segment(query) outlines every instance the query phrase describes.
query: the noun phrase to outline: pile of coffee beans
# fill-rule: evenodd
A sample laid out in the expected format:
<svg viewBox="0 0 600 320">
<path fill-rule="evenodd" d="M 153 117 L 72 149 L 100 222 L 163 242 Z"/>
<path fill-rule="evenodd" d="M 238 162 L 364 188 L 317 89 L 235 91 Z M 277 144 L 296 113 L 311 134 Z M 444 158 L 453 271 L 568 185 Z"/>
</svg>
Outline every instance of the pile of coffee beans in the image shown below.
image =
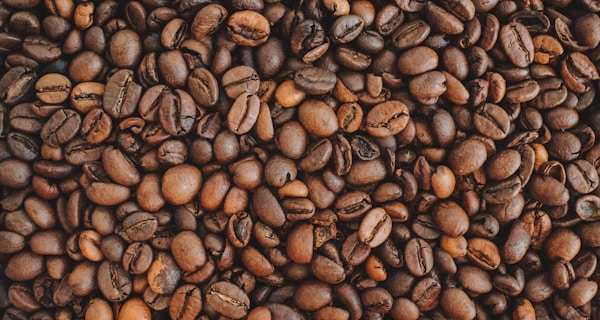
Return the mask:
<svg viewBox="0 0 600 320">
<path fill-rule="evenodd" d="M 595 140 L 600 133 L 600 73 L 600 1 L 584 0 L 4 0 L 0 2 L 0 315 L 2 320 L 35 319 L 165 319 L 406 320 L 429 319 L 600 319 L 600 266 L 600 143 Z"/>
</svg>

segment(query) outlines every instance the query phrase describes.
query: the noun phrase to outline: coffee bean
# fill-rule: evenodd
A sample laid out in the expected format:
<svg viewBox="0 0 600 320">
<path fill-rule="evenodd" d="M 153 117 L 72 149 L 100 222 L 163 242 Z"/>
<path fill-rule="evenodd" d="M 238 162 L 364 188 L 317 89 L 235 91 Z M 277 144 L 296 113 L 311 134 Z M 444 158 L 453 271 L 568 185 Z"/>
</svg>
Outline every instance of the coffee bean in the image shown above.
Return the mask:
<svg viewBox="0 0 600 320">
<path fill-rule="evenodd" d="M 422 276 L 429 273 L 433 267 L 433 261 L 434 257 L 432 248 L 424 239 L 415 238 L 408 241 L 404 250 L 404 258 L 406 266 L 410 272 L 412 274 L 416 276 Z"/>
<path fill-rule="evenodd" d="M 62 52 L 57 42 L 55 42 L 43 36 L 39 35 L 34 35 L 26 37 L 23 41 L 23 53 L 34 60 L 41 63 L 47 63 L 53 61 L 57 59 L 61 56 Z"/>
<path fill-rule="evenodd" d="M 473 122 L 475 127 L 479 132 L 488 137 L 495 140 L 499 140 L 504 138 L 508 135 L 510 128 L 510 119 L 507 113 L 500 107 L 494 104 L 489 103 L 485 103 L 473 113 Z"/>
<path fill-rule="evenodd" d="M 379 137 L 383 137 L 396 134 L 406 127 L 408 120 L 408 109 L 405 104 L 399 101 L 392 101 L 379 104 L 372 108 L 366 116 L 365 123 L 368 132 L 372 135 Z"/>
<path fill-rule="evenodd" d="M 351 14 L 347 15 L 343 15 L 336 19 L 333 24 L 331 28 L 332 28 L 333 41 L 339 43 L 346 43 L 350 42 L 358 37 L 362 30 L 364 25 L 364 21 L 358 16 Z"/>
<path fill-rule="evenodd" d="M 26 161 L 32 161 L 36 159 L 40 154 L 40 149 L 39 142 L 35 139 L 25 134 L 14 131 L 8 134 L 6 138 L 6 143 L 9 151 L 17 158 Z"/>
<path fill-rule="evenodd" d="M 391 219 L 384 209 L 380 208 L 375 208 L 368 211 L 361 222 L 359 229 L 359 238 L 361 242 L 363 242 L 372 248 L 379 246 L 389 235 L 391 231 L 392 225 Z"/>
<path fill-rule="evenodd" d="M 112 75 L 106 85 L 103 101 L 104 110 L 115 119 L 128 116 L 134 112 L 141 93 L 141 86 L 134 82 L 133 76 L 133 72 L 125 69 L 121 69 Z"/>
<path fill-rule="evenodd" d="M 436 68 L 438 64 L 438 56 L 436 52 L 428 47 L 422 46 L 418 46 L 405 51 L 401 54 L 398 59 L 398 69 L 401 73 L 409 75 L 416 75 L 432 70 Z"/>
<path fill-rule="evenodd" d="M 566 56 L 562 62 L 560 71 L 564 82 L 568 88 L 578 93 L 582 93 L 589 90 L 590 81 L 594 80 L 599 78 L 597 70 L 591 65 L 591 62 L 587 56 L 574 52 Z"/>
<path fill-rule="evenodd" d="M 86 141 L 92 144 L 97 144 L 102 142 L 108 138 L 112 130 L 112 120 L 109 115 L 99 108 L 94 108 L 87 114 L 83 120 L 81 127 L 81 133 L 82 137 L 84 137 Z"/>
<path fill-rule="evenodd" d="M 295 304 L 300 308 L 304 310 L 310 310 L 314 311 L 330 303 L 332 299 L 332 290 L 330 286 L 324 283 L 316 281 L 308 281 L 299 285 L 297 289 L 294 293 L 293 299 Z"/>
<path fill-rule="evenodd" d="M 206 69 L 202 68 L 197 68 L 193 70 L 188 79 L 188 85 L 191 94 L 195 101 L 201 106 L 210 107 L 215 105 L 219 99 L 219 95 L 218 82 L 212 73 Z"/>
<path fill-rule="evenodd" d="M 216 31 L 225 20 L 228 14 L 227 9 L 220 5 L 216 4 L 209 4 L 197 12 L 194 18 L 193 22 L 191 26 L 191 30 L 193 37 L 197 39 L 201 39 L 202 37 L 209 36 Z"/>
<path fill-rule="evenodd" d="M 61 109 L 54 113 L 42 128 L 40 135 L 44 142 L 52 146 L 59 146 L 69 141 L 76 136 L 77 132 L 80 130 L 81 122 L 81 116 L 76 112 L 69 109 Z"/>
<path fill-rule="evenodd" d="M 111 263 L 105 260 L 98 269 L 97 278 L 98 287 L 100 291 L 107 300 L 115 302 L 125 300 L 131 294 L 132 288 L 132 281 L 131 283 L 130 275 L 117 264 Z"/>
<path fill-rule="evenodd" d="M 228 126 L 231 131 L 239 135 L 246 133 L 252 129 L 257 120 L 260 106 L 260 102 L 258 96 L 246 92 L 237 97 L 228 114 Z"/>
<path fill-rule="evenodd" d="M 69 96 L 71 88 L 71 82 L 66 76 L 58 74 L 46 74 L 39 79 L 36 83 L 36 97 L 45 103 L 54 104 L 59 104 L 65 101 Z"/>
<path fill-rule="evenodd" d="M 444 290 L 440 298 L 440 304 L 445 313 L 451 317 L 455 317 L 465 319 L 474 319 L 476 312 L 475 304 L 468 296 L 465 292 L 458 288 L 449 288 Z M 461 306 L 460 308 L 456 306 Z"/>
<path fill-rule="evenodd" d="M 169 304 L 169 313 L 172 319 L 188 319 L 195 318 L 199 314 L 202 309 L 203 304 L 202 301 L 202 297 L 200 288 L 190 284 L 179 286 L 174 293 Z"/>
<path fill-rule="evenodd" d="M 144 301 L 139 298 L 132 298 L 123 303 L 122 307 L 119 311 L 118 319 L 138 318 L 147 318 L 145 319 L 151 318 L 151 311 L 149 307 L 144 303 Z"/>
<path fill-rule="evenodd" d="M 120 30 L 111 37 L 108 47 L 109 54 L 115 66 L 122 68 L 131 68 L 138 64 L 141 57 L 142 49 L 142 44 L 139 36 L 134 30 Z"/>
<path fill-rule="evenodd" d="M 245 92 L 252 94 L 256 93 L 258 90 L 260 82 L 258 74 L 253 68 L 246 66 L 238 66 L 227 71 L 223 76 L 221 80 L 221 83 L 225 90 L 226 95 L 233 99 L 237 98 L 241 94 Z"/>
<path fill-rule="evenodd" d="M 498 249 L 494 243 L 486 239 L 480 238 L 471 238 L 468 242 L 467 253 L 467 257 L 474 263 L 480 267 L 486 270 L 493 270 L 497 268 L 500 262 L 501 258 Z"/>
<path fill-rule="evenodd" d="M 458 174 L 462 175 L 471 173 L 481 167 L 487 159 L 487 154 L 485 150 L 485 145 L 479 141 L 471 139 L 467 139 L 454 147 L 451 151 L 448 159 L 451 169 Z"/>
<path fill-rule="evenodd" d="M 409 21 L 401 25 L 393 34 L 392 39 L 394 46 L 399 49 L 404 49 L 412 47 L 418 45 L 424 41 L 429 35 L 431 31 L 431 26 L 426 22 L 422 20 L 417 19 Z"/>
<path fill-rule="evenodd" d="M 252 47 L 257 46 L 266 42 L 271 32 L 269 23 L 264 16 L 256 12 L 247 10 L 243 10 L 231 14 L 228 21 L 228 32 L 231 37 L 233 42 L 243 46 L 248 46 Z"/>
<path fill-rule="evenodd" d="M 333 110 L 322 101 L 314 100 L 307 100 L 298 108 L 298 115 L 300 122 L 305 128 L 310 133 L 320 137 L 329 137 L 338 130 L 337 118 Z"/>
<path fill-rule="evenodd" d="M 172 257 L 168 253 L 160 252 L 155 257 L 147 272 L 148 282 L 150 289 L 159 294 L 169 294 L 174 292 L 181 277 L 182 272 Z"/>
<path fill-rule="evenodd" d="M 205 294 L 206 306 L 225 316 L 234 319 L 240 319 L 246 316 L 248 311 L 250 308 L 250 301 L 247 295 L 239 288 L 228 282 L 216 282 L 209 286 Z"/>
<path fill-rule="evenodd" d="M 313 67 L 303 68 L 297 71 L 294 75 L 294 84 L 300 89 L 309 94 L 316 95 L 325 94 L 332 91 L 336 83 L 337 79 L 334 73 L 326 69 Z"/>
</svg>

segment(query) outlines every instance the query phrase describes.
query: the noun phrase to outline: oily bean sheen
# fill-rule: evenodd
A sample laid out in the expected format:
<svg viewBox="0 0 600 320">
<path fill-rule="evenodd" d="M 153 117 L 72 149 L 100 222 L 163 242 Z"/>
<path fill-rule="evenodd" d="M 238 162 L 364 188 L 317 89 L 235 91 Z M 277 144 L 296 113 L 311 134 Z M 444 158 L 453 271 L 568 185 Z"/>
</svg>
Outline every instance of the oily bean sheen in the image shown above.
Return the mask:
<svg viewBox="0 0 600 320">
<path fill-rule="evenodd" d="M 215 1 L 203 0 L 0 0 L 0 319 L 167 319 L 190 320 L 234 319 L 345 320 L 374 319 L 599 319 L 598 295 L 600 232 L 600 117 L 599 107 L 600 3 L 592 0 L 394 0 Z"/>
</svg>

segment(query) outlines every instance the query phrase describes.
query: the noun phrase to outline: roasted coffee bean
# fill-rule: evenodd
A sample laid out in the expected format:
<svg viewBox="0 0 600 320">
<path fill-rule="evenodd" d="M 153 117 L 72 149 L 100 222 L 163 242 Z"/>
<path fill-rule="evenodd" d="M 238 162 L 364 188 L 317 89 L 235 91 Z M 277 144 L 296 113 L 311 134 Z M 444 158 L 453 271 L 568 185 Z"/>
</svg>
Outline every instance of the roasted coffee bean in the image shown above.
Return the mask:
<svg viewBox="0 0 600 320">
<path fill-rule="evenodd" d="M 271 31 L 270 26 L 266 18 L 262 15 L 256 12 L 248 10 L 244 10 L 233 13 L 229 16 L 228 23 L 228 32 L 231 37 L 232 41 L 240 45 L 253 47 L 264 43 L 267 41 Z"/>
<path fill-rule="evenodd" d="M 39 142 L 33 138 L 25 134 L 14 131 L 9 133 L 6 137 L 6 143 L 9 151 L 17 158 L 26 161 L 32 161 L 36 159 L 40 154 L 40 149 Z"/>
<path fill-rule="evenodd" d="M 328 70 L 322 68 L 310 67 L 308 68 L 303 68 L 297 71 L 294 75 L 294 84 L 300 89 L 309 94 L 316 95 L 325 94 L 330 92 L 334 89 L 337 79 L 334 73 Z"/>
<path fill-rule="evenodd" d="M 234 133 L 238 135 L 245 134 L 253 128 L 257 120 L 260 106 L 260 102 L 258 96 L 254 94 L 250 94 L 246 92 L 242 94 L 235 100 L 228 114 L 227 121 L 228 128 Z"/>
<path fill-rule="evenodd" d="M 331 28 L 332 28 L 333 41 L 339 43 L 346 43 L 350 42 L 356 38 L 361 32 L 363 28 L 364 22 L 360 17 L 352 14 L 347 15 L 343 15 L 337 18 L 334 22 Z"/>
<path fill-rule="evenodd" d="M 408 48 L 421 44 L 429 35 L 431 31 L 431 26 L 426 22 L 422 20 L 416 19 L 415 20 L 409 21 L 401 25 L 397 28 L 392 36 L 392 40 L 395 47 L 402 50 Z"/>
<path fill-rule="evenodd" d="M 88 113 L 83 120 L 81 127 L 81 134 L 84 139 L 88 142 L 92 144 L 97 144 L 102 142 L 107 139 L 110 135 L 112 131 L 112 127 L 113 123 L 111 117 L 100 108 L 94 108 Z"/>
<path fill-rule="evenodd" d="M 23 53 L 34 60 L 41 63 L 47 63 L 55 60 L 59 58 L 63 52 L 57 43 L 43 36 L 39 35 L 32 35 L 27 37 L 23 41 Z"/>
<path fill-rule="evenodd" d="M 451 151 L 448 159 L 450 167 L 454 172 L 460 175 L 468 174 L 480 168 L 485 162 L 487 158 L 487 153 L 485 149 L 485 145 L 480 141 L 472 139 L 467 139 L 454 147 Z"/>
<path fill-rule="evenodd" d="M 115 302 L 116 301 L 123 301 L 131 294 L 132 286 L 130 275 L 117 264 L 111 263 L 105 260 L 98 269 L 97 278 L 98 288 L 107 300 Z"/>
<path fill-rule="evenodd" d="M 203 305 L 201 291 L 196 285 L 186 284 L 177 288 L 173 295 L 169 304 L 169 313 L 172 319 L 193 319 L 199 314 L 202 309 Z"/>
<path fill-rule="evenodd" d="M 194 38 L 200 39 L 206 36 L 209 36 L 213 33 L 218 30 L 221 25 L 227 17 L 228 13 L 227 9 L 220 5 L 216 4 L 208 4 L 196 13 L 191 26 L 191 32 Z M 157 14 L 159 12 L 154 12 Z"/>
<path fill-rule="evenodd" d="M 246 316 L 250 307 L 250 301 L 247 295 L 239 288 L 233 284 L 228 282 L 216 282 L 209 286 L 206 291 L 205 296 L 206 305 L 224 316 L 234 319 L 240 319 Z"/>
<path fill-rule="evenodd" d="M 560 73 L 566 86 L 570 89 L 578 93 L 582 93 L 589 90 L 591 81 L 598 79 L 599 77 L 598 73 L 587 56 L 578 52 L 574 52 L 567 55 L 561 63 Z"/>
<path fill-rule="evenodd" d="M 500 42 L 506 55 L 515 66 L 523 68 L 526 67 L 533 62 L 534 56 L 534 48 L 533 41 L 529 32 L 525 26 L 518 22 L 511 22 L 501 28 L 499 36 Z"/>
<path fill-rule="evenodd" d="M 242 93 L 246 92 L 253 94 L 257 92 L 260 84 L 260 80 L 257 72 L 253 68 L 246 66 L 238 66 L 227 71 L 223 76 L 221 80 L 221 84 L 229 98 L 234 99 L 238 97 Z"/>
<path fill-rule="evenodd" d="M 43 142 L 53 146 L 59 146 L 66 143 L 76 136 L 81 126 L 81 116 L 75 111 L 68 109 L 62 109 L 55 112 L 48 120 L 43 127 L 40 134 Z"/>
<path fill-rule="evenodd" d="M 188 79 L 188 85 L 191 95 L 198 104 L 205 107 L 211 107 L 215 105 L 219 99 L 219 93 L 218 82 L 212 73 L 204 68 L 196 68 L 191 73 Z"/>
<path fill-rule="evenodd" d="M 419 277 L 427 274 L 431 271 L 433 267 L 434 259 L 433 251 L 431 247 L 425 240 L 419 238 L 415 238 L 408 241 L 404 250 L 404 258 L 406 266 L 411 274 Z"/>
<path fill-rule="evenodd" d="M 383 208 L 374 208 L 367 212 L 363 218 L 358 231 L 360 241 L 366 244 L 372 248 L 379 246 L 388 237 L 391 232 L 392 227 L 392 223 L 391 219 L 387 213 Z"/>
<path fill-rule="evenodd" d="M 133 73 L 134 72 L 124 69 L 118 71 L 110 77 L 106 85 L 103 101 L 104 110 L 116 119 L 130 115 L 134 112 L 141 94 L 141 86 L 134 82 Z"/>
</svg>

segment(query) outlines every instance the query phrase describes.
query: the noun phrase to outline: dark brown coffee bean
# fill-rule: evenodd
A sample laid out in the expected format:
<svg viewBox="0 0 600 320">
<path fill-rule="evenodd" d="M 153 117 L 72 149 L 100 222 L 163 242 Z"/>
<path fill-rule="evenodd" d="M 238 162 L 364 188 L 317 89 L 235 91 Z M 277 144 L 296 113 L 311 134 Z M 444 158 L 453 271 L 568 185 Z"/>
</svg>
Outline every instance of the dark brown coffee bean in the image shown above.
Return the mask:
<svg viewBox="0 0 600 320">
<path fill-rule="evenodd" d="M 47 63 L 53 61 L 57 59 L 61 56 L 62 52 L 60 48 L 59 44 L 43 36 L 39 35 L 33 35 L 25 38 L 23 42 L 23 53 L 34 60 L 41 63 Z"/>
<path fill-rule="evenodd" d="M 142 52 L 142 44 L 139 36 L 134 30 L 120 30 L 111 37 L 108 47 L 108 53 L 115 66 L 122 68 L 132 68 L 138 64 L 140 60 Z"/>
<path fill-rule="evenodd" d="M 484 200 L 491 204 L 504 203 L 514 198 L 520 192 L 522 188 L 522 184 L 518 176 L 513 176 L 509 178 L 498 182 L 490 183 L 482 189 Z"/>
<path fill-rule="evenodd" d="M 127 248 L 123 256 L 122 264 L 125 271 L 135 275 L 145 273 L 149 269 L 153 259 L 153 255 L 151 247 L 147 244 L 139 242 L 134 242 Z"/>
<path fill-rule="evenodd" d="M 231 283 L 222 281 L 211 284 L 208 288 L 205 295 L 206 305 L 217 312 L 227 317 L 234 319 L 240 319 L 246 316 L 250 307 L 250 301 L 247 295 L 238 287 Z"/>
<path fill-rule="evenodd" d="M 387 213 L 383 208 L 375 208 L 368 211 L 363 218 L 358 231 L 360 241 L 366 244 L 372 248 L 379 246 L 388 237 L 391 232 L 392 227 L 392 223 L 391 219 Z"/>
<path fill-rule="evenodd" d="M 442 293 L 440 299 L 440 304 L 445 313 L 450 317 L 466 319 L 474 319 L 476 314 L 475 304 L 469 297 L 465 292 L 458 288 L 446 288 Z"/>
<path fill-rule="evenodd" d="M 325 94 L 331 92 L 336 84 L 337 78 L 333 72 L 322 68 L 312 67 L 299 69 L 294 75 L 294 82 L 297 87 L 298 88 L 309 94 L 316 95 Z"/>
<path fill-rule="evenodd" d="M 118 234 L 124 239 L 129 242 L 134 241 L 144 241 L 149 239 L 153 236 L 156 231 L 158 226 L 158 222 L 155 216 L 145 212 L 139 211 L 130 215 L 125 219 L 120 227 L 118 225 L 116 232 Z"/>
<path fill-rule="evenodd" d="M 174 136 L 179 136 L 184 135 L 190 132 L 195 121 L 196 111 L 195 104 L 192 97 L 186 92 L 177 88 L 175 91 L 169 92 L 162 96 L 159 111 L 159 119 L 166 132 Z"/>
<path fill-rule="evenodd" d="M 7 254 L 20 252 L 24 249 L 25 245 L 25 238 L 20 234 L 14 232 L 8 231 L 0 231 L 0 239 L 2 239 L 0 246 L 0 252 Z"/>
<path fill-rule="evenodd" d="M 529 32 L 520 22 L 512 22 L 506 25 L 501 28 L 499 36 L 502 48 L 507 56 L 514 65 L 522 68 L 526 67 L 533 62 L 534 56 L 534 48 L 533 41 Z"/>
<path fill-rule="evenodd" d="M 598 219 L 598 213 L 597 209 L 600 204 L 600 198 L 594 195 L 587 195 L 581 197 L 577 199 L 575 206 L 575 210 L 577 214 L 582 220 L 587 221 L 593 221 Z"/>
<path fill-rule="evenodd" d="M 386 5 L 377 12 L 374 18 L 373 22 L 374 26 L 379 33 L 384 36 L 388 36 L 398 29 L 401 25 L 404 19 L 404 15 L 403 11 L 396 6 L 392 5 Z"/>
<path fill-rule="evenodd" d="M 491 158 L 489 160 L 485 167 L 487 177 L 494 180 L 501 180 L 505 179 L 509 177 L 516 172 L 519 167 L 521 163 L 521 157 L 518 151 L 511 149 L 507 149 L 498 153 Z"/>
<path fill-rule="evenodd" d="M 191 28 L 192 36 L 197 39 L 207 36 L 209 36 L 217 30 L 225 20 L 229 12 L 223 6 L 216 4 L 209 4 L 197 12 L 192 23 Z"/>
<path fill-rule="evenodd" d="M 497 105 L 489 103 L 485 103 L 474 112 L 473 117 L 473 122 L 476 129 L 482 134 L 494 140 L 499 140 L 503 139 L 508 135 L 510 127 L 510 119 L 506 111 Z"/>
<path fill-rule="evenodd" d="M 166 84 L 173 88 L 184 88 L 188 79 L 189 73 L 189 69 L 183 54 L 181 50 L 170 50 L 160 54 L 157 61 L 157 66 L 160 77 Z"/>
<path fill-rule="evenodd" d="M 221 83 L 228 97 L 235 99 L 241 94 L 245 92 L 252 94 L 257 92 L 260 84 L 260 80 L 257 72 L 253 68 L 246 66 L 239 66 L 230 69 L 224 74 L 221 80 Z"/>
<path fill-rule="evenodd" d="M 9 151 L 17 158 L 26 161 L 32 161 L 36 159 L 40 154 L 40 150 L 39 141 L 33 138 L 28 135 L 23 134 L 14 131 L 9 133 L 6 137 L 6 143 Z"/>
<path fill-rule="evenodd" d="M 328 304 L 332 301 L 332 288 L 328 285 L 324 283 L 316 281 L 308 281 L 300 284 L 296 291 L 294 292 L 293 299 L 295 305 L 302 310 L 312 311 L 317 310 Z"/>
<path fill-rule="evenodd" d="M 408 109 L 405 104 L 399 101 L 389 101 L 376 105 L 366 116 L 365 123 L 367 130 L 372 136 L 383 137 L 396 134 L 406 127 L 408 120 Z"/>
<path fill-rule="evenodd" d="M 435 30 L 445 34 L 459 34 L 463 32 L 464 28 L 463 24 L 455 15 L 436 5 L 432 3 L 427 3 L 424 8 L 425 16 L 427 20 Z M 450 6 L 456 10 L 458 6 Z"/>
<path fill-rule="evenodd" d="M 299 19 L 301 22 L 293 22 L 298 24 L 291 30 L 290 39 L 290 48 L 292 53 L 303 58 L 310 55 L 311 51 L 329 47 L 329 41 L 326 42 L 325 31 L 320 23 L 312 19 Z M 290 15 L 291 19 L 297 19 L 294 14 Z"/>
<path fill-rule="evenodd" d="M 177 288 L 173 295 L 169 304 L 169 313 L 172 319 L 194 319 L 199 314 L 203 307 L 201 291 L 197 286 L 190 284 L 186 284 Z"/>
<path fill-rule="evenodd" d="M 429 273 L 433 269 L 434 258 L 433 251 L 431 247 L 425 240 L 418 238 L 412 238 L 406 245 L 404 252 L 404 258 L 406 266 L 411 274 L 419 277 Z"/>
<path fill-rule="evenodd" d="M 188 85 L 191 95 L 198 104 L 205 107 L 210 107 L 215 105 L 219 99 L 219 95 L 218 82 L 212 73 L 206 69 L 202 68 L 197 68 L 193 70 L 188 79 Z"/>
<path fill-rule="evenodd" d="M 599 78 L 598 73 L 587 56 L 578 52 L 574 52 L 567 55 L 564 59 L 561 64 L 560 72 L 563 80 L 568 88 L 578 93 L 582 93 L 589 90 L 591 81 Z"/>
<path fill-rule="evenodd" d="M 43 127 L 40 134 L 43 141 L 52 146 L 59 146 L 69 141 L 77 135 L 81 125 L 81 116 L 76 112 L 69 109 L 61 109 L 53 114 Z"/>
<path fill-rule="evenodd" d="M 81 127 L 81 134 L 84 139 L 88 142 L 92 144 L 98 144 L 102 142 L 107 139 L 110 135 L 112 130 L 112 125 L 113 125 L 111 117 L 100 108 L 94 108 L 88 113 L 83 120 Z"/>
<path fill-rule="evenodd" d="M 257 95 L 245 92 L 238 96 L 232 106 L 228 114 L 227 121 L 228 128 L 234 133 L 238 135 L 245 134 L 253 128 L 257 120 L 260 106 L 260 102 Z"/>
<path fill-rule="evenodd" d="M 274 196 L 267 188 L 261 187 L 254 192 L 252 201 L 254 209 L 261 220 L 266 224 L 272 227 L 278 227 L 282 226 L 285 221 L 285 215 L 280 205 L 277 200 Z"/>
<path fill-rule="evenodd" d="M 351 14 L 347 15 L 343 15 L 336 19 L 332 25 L 332 29 L 333 41 L 339 43 L 346 43 L 350 42 L 358 37 L 362 30 L 364 25 L 364 21 L 358 16 Z"/>
<path fill-rule="evenodd" d="M 126 271 L 122 269 L 120 265 L 104 261 L 98 269 L 97 280 L 99 290 L 107 300 L 115 302 L 118 301 L 122 301 L 128 298 L 132 290 L 132 284 L 130 276 Z"/>
<path fill-rule="evenodd" d="M 106 85 L 103 101 L 104 110 L 114 118 L 116 119 L 132 115 L 136 108 L 140 97 L 142 88 L 134 80 L 133 71 L 122 69 L 113 74 L 109 79 Z"/>
<path fill-rule="evenodd" d="M 369 288 L 363 291 L 361 295 L 361 301 L 364 307 L 367 311 L 381 313 L 386 313 L 390 311 L 392 307 L 393 303 L 393 299 L 390 293 L 386 289 L 378 287 L 379 288 Z"/>
<path fill-rule="evenodd" d="M 448 161 L 451 169 L 456 174 L 463 175 L 471 173 L 481 167 L 487 159 L 487 153 L 485 149 L 485 145 L 480 141 L 472 139 L 467 139 L 454 147 L 450 152 Z"/>
</svg>

